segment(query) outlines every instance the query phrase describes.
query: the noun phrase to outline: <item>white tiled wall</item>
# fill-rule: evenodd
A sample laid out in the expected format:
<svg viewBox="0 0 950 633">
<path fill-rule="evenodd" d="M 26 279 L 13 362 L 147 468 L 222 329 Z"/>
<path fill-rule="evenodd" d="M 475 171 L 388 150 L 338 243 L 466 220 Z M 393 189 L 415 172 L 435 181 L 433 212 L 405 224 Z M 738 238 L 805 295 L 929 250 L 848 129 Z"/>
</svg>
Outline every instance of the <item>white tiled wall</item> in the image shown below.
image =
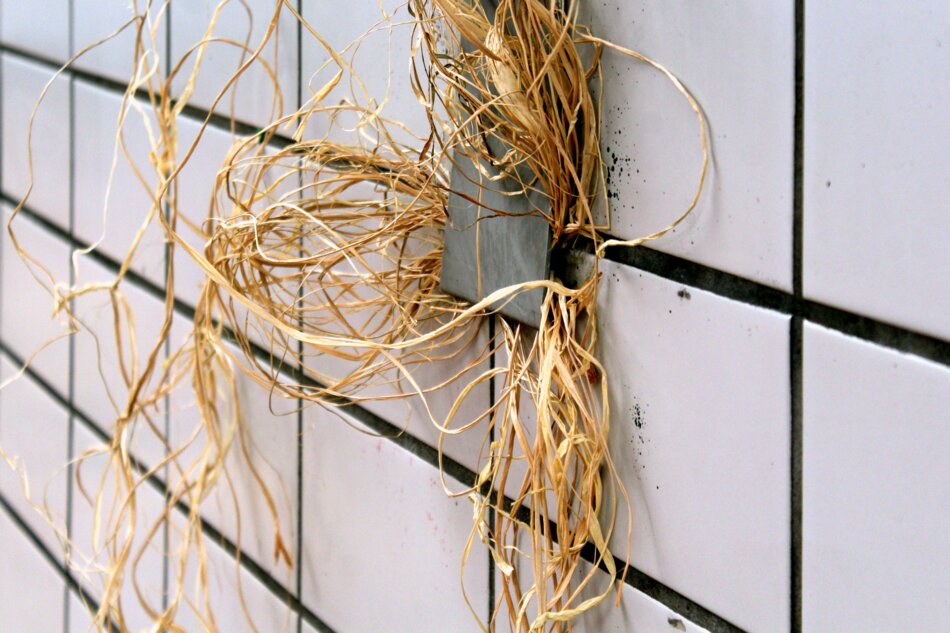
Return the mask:
<svg viewBox="0 0 950 633">
<path fill-rule="evenodd" d="M 714 159 L 705 193 L 694 217 L 653 248 L 714 270 L 693 285 L 609 261 L 602 264 L 598 349 L 610 376 L 611 452 L 633 507 L 632 578 L 617 609 L 611 597 L 582 620 L 576 631 L 718 631 L 784 632 L 938 630 L 950 617 L 943 604 L 950 589 L 946 452 L 950 403 L 946 195 L 950 19 L 943 2 L 808 4 L 804 16 L 803 154 L 795 161 L 795 3 L 582 0 L 582 14 L 598 34 L 666 64 L 698 98 L 708 118 Z M 184 630 L 252 631 L 286 631 L 315 631 L 314 620 L 334 631 L 478 631 L 460 587 L 481 619 L 488 613 L 490 565 L 477 538 L 461 579 L 458 568 L 471 530 L 472 506 L 467 497 L 446 498 L 436 469 L 423 457 L 438 437 L 416 402 L 367 402 L 364 414 L 408 431 L 409 441 L 376 436 L 345 411 L 304 408 L 245 380 L 237 393 L 253 458 L 272 492 L 293 567 L 276 558 L 271 516 L 248 471 L 237 473 L 207 501 L 204 517 L 213 625 L 183 603 L 177 618 Z M 54 81 L 33 131 L 35 190 L 15 227 L 18 240 L 61 280 L 69 278 L 70 233 L 85 243 L 103 238 L 99 259 L 80 256 L 77 283 L 109 280 L 146 213 L 147 193 L 119 154 L 103 221 L 121 92 L 132 66 L 128 33 L 80 59 L 81 78 L 67 73 Z M 112 307 L 102 294 L 78 299 L 75 306 L 93 332 L 56 342 L 36 357 L 30 372 L 0 392 L 0 446 L 24 465 L 34 494 L 44 488 L 55 520 L 72 523 L 77 580 L 94 599 L 102 594 L 88 501 L 68 479 L 65 464 L 113 429 L 117 412 L 101 385 L 100 368 L 119 407 L 129 390 L 114 359 Z M 700 165 L 694 116 L 669 81 L 636 61 L 605 53 L 604 148 L 610 177 L 612 234 L 628 239 L 663 226 L 686 206 Z M 131 17 L 126 0 L 4 0 L 0 5 L 0 178 L 5 216 L 26 189 L 26 128 L 33 102 L 60 62 Z M 60 566 L 64 553 L 53 532 L 25 503 L 13 470 L 0 462 L 0 566 L 18 573 L 0 573 L 0 631 L 88 631 L 89 611 L 18 524 L 29 528 Z M 374 24 L 378 28 L 348 53 L 377 101 L 391 89 L 383 112 L 422 132 L 426 123 L 408 84 L 406 8 L 396 1 L 348 3 L 301 0 L 302 15 L 333 44 L 343 44 Z M 54 298 L 30 281 L 5 232 L 0 247 L 0 335 L 3 379 L 65 325 L 52 319 Z M 930 361 L 892 348 L 894 337 L 866 342 L 843 334 L 848 322 L 797 325 L 792 314 L 763 308 L 754 291 L 735 293 L 715 271 L 782 292 L 787 306 L 825 304 L 928 336 Z M 322 47 L 284 11 L 266 60 L 276 60 L 287 112 L 333 76 Z M 123 283 L 144 352 L 161 325 L 166 246 L 157 230 L 148 231 L 134 269 L 153 284 Z M 211 183 L 232 142 L 231 131 L 211 126 L 179 180 L 181 212 L 199 222 L 208 207 Z M 179 510 L 143 555 L 136 577 L 153 606 L 162 606 L 162 587 L 178 588 L 173 555 L 183 537 Z M 155 26 L 154 47 L 180 56 L 201 38 L 213 1 L 173 2 L 169 38 L 164 21 Z M 235 116 L 254 127 L 268 123 L 272 96 L 264 70 L 258 65 L 236 87 Z M 206 108 L 240 59 L 233 45 L 211 44 L 194 105 Z M 181 390 L 151 412 L 157 429 L 180 439 L 196 431 L 193 399 Z M 129 112 L 127 144 L 149 187 L 154 178 L 142 116 Z M 163 471 L 135 493 L 140 521 L 158 520 L 163 484 L 178 477 Z M 803 295 L 792 293 L 796 164 L 804 181 L 801 195 Z M 242 3 L 229 2 L 214 35 L 242 40 L 249 26 Z M 158 437 L 143 427 L 131 441 L 132 454 L 152 466 L 166 454 Z M 193 306 L 201 276 L 179 253 L 176 297 Z M 481 436 L 447 442 L 446 454 L 475 470 Z M 245 3 L 253 12 L 252 41 L 263 32 L 277 3 L 262 0 Z M 134 627 L 148 624 L 126 580 L 124 605 Z M 185 117 L 179 125 L 179 154 L 196 135 L 201 121 Z M 195 603 L 195 560 L 187 559 L 181 589 Z M 104 464 L 100 454 L 81 471 L 88 489 Z M 187 318 L 176 315 L 172 345 L 185 341 Z M 487 384 L 461 415 L 490 402 Z M 624 518 L 613 550 L 626 557 Z M 327 120 L 313 120 L 308 135 L 324 135 Z M 424 381 L 439 381 L 443 368 L 432 366 Z M 329 101 L 345 97 L 353 87 L 341 84 Z M 228 553 L 237 541 L 243 549 L 241 563 Z M 226 95 L 216 111 L 227 116 L 232 104 Z"/>
</svg>

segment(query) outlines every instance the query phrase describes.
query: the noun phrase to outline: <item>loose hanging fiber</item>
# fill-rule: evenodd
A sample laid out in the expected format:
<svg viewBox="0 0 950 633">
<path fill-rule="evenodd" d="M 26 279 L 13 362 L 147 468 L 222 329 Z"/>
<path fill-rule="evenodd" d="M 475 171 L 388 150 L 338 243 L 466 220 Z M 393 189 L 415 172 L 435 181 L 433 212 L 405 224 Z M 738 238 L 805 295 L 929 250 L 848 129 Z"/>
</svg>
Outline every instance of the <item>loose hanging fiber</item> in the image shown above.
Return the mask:
<svg viewBox="0 0 950 633">
<path fill-rule="evenodd" d="M 596 357 L 598 261 L 614 240 L 603 240 L 593 209 L 606 190 L 600 151 L 600 112 L 588 84 L 599 79 L 600 56 L 606 47 L 664 72 L 688 101 L 699 120 L 703 162 L 694 200 L 672 225 L 629 244 L 655 239 L 675 227 L 697 205 L 709 160 L 705 123 L 699 105 L 668 70 L 641 55 L 598 38 L 577 22 L 577 3 L 500 0 L 492 11 L 469 0 L 411 0 L 411 86 L 430 127 L 424 137 L 406 142 L 406 126 L 383 116 L 383 108 L 352 95 L 342 103 L 329 101 L 348 75 L 365 90 L 349 59 L 332 48 L 287 0 L 276 0 L 260 42 L 223 40 L 213 34 L 225 1 L 217 5 L 203 37 L 162 75 L 155 42 L 158 26 L 167 16 L 167 3 L 146 2 L 124 28 L 135 30 L 135 68 L 118 125 L 116 158 L 125 154 L 122 129 L 126 115 L 153 116 L 151 205 L 114 281 L 76 288 L 44 275 L 73 333 L 92 331 L 71 308 L 75 298 L 106 292 L 115 308 L 114 336 L 127 393 L 118 405 L 113 440 L 94 452 L 110 462 L 101 481 L 82 488 L 94 507 L 104 557 L 99 630 L 126 629 L 129 587 L 158 630 L 180 631 L 180 610 L 191 609 L 210 630 L 216 629 L 208 595 L 201 508 L 217 486 L 230 486 L 226 455 L 238 451 L 272 517 L 275 560 L 291 565 L 290 547 L 265 478 L 255 471 L 254 452 L 236 403 L 235 377 L 242 372 L 273 394 L 329 408 L 372 399 L 419 401 L 442 438 L 463 433 L 483 433 L 485 450 L 473 487 L 447 493 L 473 499 L 474 519 L 463 567 L 477 538 L 490 552 L 502 579 L 493 621 L 479 623 L 494 632 L 503 618 L 518 632 L 571 631 L 571 622 L 609 597 L 623 576 L 610 550 L 617 515 L 631 508 L 608 451 L 610 378 Z M 453 298 L 439 287 L 453 165 L 481 170 L 483 187 L 494 187 L 501 176 L 518 184 L 510 194 L 544 200 L 530 212 L 547 224 L 553 252 L 586 241 L 593 244 L 594 274 L 569 285 L 554 276 L 496 289 L 474 303 Z M 263 68 L 275 92 L 273 121 L 252 137 L 237 139 L 216 175 L 204 222 L 184 216 L 177 183 L 202 138 L 179 147 L 178 122 L 199 82 L 206 50 L 216 45 L 241 51 L 240 67 L 222 84 L 213 106 L 252 68 Z M 134 322 L 121 288 L 148 225 L 159 226 L 169 247 L 164 324 L 143 355 L 136 353 Z M 291 15 L 326 52 L 329 78 L 298 111 L 282 114 L 275 60 L 268 58 L 282 16 Z M 163 522 L 184 508 L 188 522 L 172 564 L 176 586 L 165 605 L 150 603 L 136 583 L 135 565 Z M 160 362 L 174 320 L 175 253 L 181 251 L 204 279 L 187 340 Z M 193 391 L 200 417 L 196 427 L 176 444 L 150 420 L 159 402 L 175 390 Z M 478 334 L 500 305 L 530 291 L 543 294 L 537 330 L 498 318 L 496 339 L 479 347 Z M 142 525 L 135 493 L 165 468 L 169 474 L 164 513 L 152 525 Z M 145 467 L 130 456 L 129 439 L 138 427 L 158 437 L 167 451 L 162 462 Z M 475 386 L 495 383 L 497 401 L 472 419 L 456 419 Z M 449 389 L 459 394 L 441 417 L 428 405 L 432 393 Z M 446 379 L 433 386 L 416 379 L 419 366 L 444 366 Z M 196 595 L 187 595 L 184 580 L 192 563 L 200 580 Z M 602 566 L 611 581 L 600 593 L 590 589 Z M 41 257 L 16 249 L 43 278 Z M 276 151 L 266 144 L 288 130 L 292 138 Z M 349 131 L 336 124 L 345 113 L 359 122 Z M 489 209 L 483 220 L 504 221 L 504 209 Z M 170 88 L 176 75 L 185 79 L 178 96 Z M 257 353 L 262 336 L 271 358 Z M 496 366 L 480 369 L 491 354 Z M 475 358 L 460 368 L 465 351 Z M 309 134 L 322 125 L 333 133 Z M 7 228 L 14 235 L 16 211 Z"/>
</svg>

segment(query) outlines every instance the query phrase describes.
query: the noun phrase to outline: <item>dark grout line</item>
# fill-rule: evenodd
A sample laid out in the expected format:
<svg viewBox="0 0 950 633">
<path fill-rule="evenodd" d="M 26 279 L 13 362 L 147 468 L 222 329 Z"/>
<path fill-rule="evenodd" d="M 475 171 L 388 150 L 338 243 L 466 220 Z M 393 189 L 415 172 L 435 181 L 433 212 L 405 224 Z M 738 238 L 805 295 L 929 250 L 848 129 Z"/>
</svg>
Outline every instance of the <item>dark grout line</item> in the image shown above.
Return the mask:
<svg viewBox="0 0 950 633">
<path fill-rule="evenodd" d="M 273 594 L 315 628 L 322 633 L 335 633 L 318 616 L 304 605 L 295 594 L 267 572 L 261 565 L 248 556 L 234 543 L 201 516 L 200 525 L 203 534 L 223 549 Z M 52 399 L 61 406 L 66 407 L 70 406 L 66 398 L 52 385 L 28 366 L 24 373 Z M 91 432 L 104 442 L 112 441 L 112 436 L 102 427 L 81 410 L 73 406 L 72 410 L 79 421 Z M 157 492 L 167 499 L 170 493 L 166 484 L 155 473 L 147 476 L 146 481 Z M 0 351 L 18 366 L 22 367 L 25 360 L 7 346 L 6 341 L 0 340 Z M 129 455 L 129 461 L 135 471 L 144 476 L 150 469 L 136 457 Z M 185 501 L 178 501 L 174 508 L 188 516 L 192 510 Z"/>
<path fill-rule="evenodd" d="M 803 451 L 803 318 L 793 315 L 790 325 L 789 343 L 790 369 L 790 459 L 790 627 L 791 633 L 801 633 L 802 595 L 802 543 L 803 475 L 802 465 Z"/>
<path fill-rule="evenodd" d="M 659 276 L 665 279 L 711 292 L 728 299 L 779 312 L 792 313 L 795 303 L 793 297 L 782 290 L 673 255 L 642 246 L 636 247 L 620 247 L 606 248 L 605 259 Z M 590 249 L 589 243 L 585 243 L 584 248 Z"/>
<path fill-rule="evenodd" d="M 495 615 L 496 593 L 495 562 L 490 550 L 486 554 L 488 561 L 488 620 L 490 631 Z M 490 343 L 489 370 L 494 371 L 496 364 L 496 353 L 494 345 L 496 334 L 496 315 L 492 314 L 488 318 L 488 335 Z M 496 526 L 496 510 L 492 507 L 488 507 L 488 534 L 494 538 Z M 495 386 L 495 379 L 493 378 L 488 382 L 489 396 L 489 411 L 494 411 L 497 396 Z M 489 448 L 495 442 L 495 426 L 491 424 L 489 430 Z"/>
<path fill-rule="evenodd" d="M 298 397 L 297 426 L 297 474 L 296 537 L 295 559 L 296 563 L 296 575 L 295 579 L 297 595 L 302 597 L 303 581 L 302 569 L 304 562 L 304 526 L 303 522 L 304 486 L 304 420 L 303 399 Z M 303 34 L 303 25 L 299 20 L 295 20 L 295 28 L 297 63 L 296 88 L 296 102 L 298 111 L 302 104 L 303 94 L 302 82 Z M 302 341 L 297 341 L 297 365 L 304 365 L 304 349 Z M 296 624 L 296 633 L 303 633 L 303 619 L 298 616 Z M 296 11 L 303 16 L 303 0 L 296 0 Z M 304 181 L 302 174 L 297 173 L 298 186 L 303 187 Z M 302 303 L 304 290 L 302 286 L 298 289 L 298 298 Z M 301 246 L 299 252 L 303 256 L 303 238 L 300 238 Z M 301 319 L 297 324 L 303 324 Z"/>
<path fill-rule="evenodd" d="M 67 591 L 76 594 L 85 605 L 93 612 L 98 611 L 100 605 L 97 599 L 92 596 L 79 582 L 40 538 L 36 534 L 4 496 L 0 493 L 0 506 L 7 515 L 28 539 L 42 557 L 55 571 L 63 579 Z M 115 622 L 110 622 L 110 630 L 116 631 L 120 630 Z M 64 606 L 67 613 L 69 604 L 67 599 Z"/>
<path fill-rule="evenodd" d="M 794 35 L 795 56 L 794 61 L 793 180 L 792 273 L 793 297 L 802 310 L 793 314 L 790 325 L 789 355 L 790 365 L 790 543 L 790 589 L 789 612 L 791 633 L 802 633 L 802 550 L 803 474 L 803 312 L 809 309 L 809 303 L 804 302 L 803 284 L 804 168 L 804 127 L 805 123 L 804 76 L 805 37 L 804 24 L 805 0 L 795 0 Z M 868 331 L 878 339 L 883 335 L 883 327 L 876 327 Z M 825 322 L 843 321 L 829 313 L 825 313 Z"/>
<path fill-rule="evenodd" d="M 799 297 L 773 287 L 672 255 L 642 247 L 615 247 L 607 249 L 605 259 L 635 268 L 669 280 L 710 292 L 719 296 L 761 308 L 801 317 L 816 324 L 881 346 L 916 355 L 939 364 L 950 366 L 950 342 L 838 308 Z"/>
<path fill-rule="evenodd" d="M 626 584 L 640 591 L 713 633 L 742 633 L 741 629 L 666 585 L 632 566 L 628 570 L 625 580 Z M 201 527 L 203 533 L 224 549 L 258 580 L 302 617 L 309 624 L 324 633 L 333 633 L 331 629 L 301 602 L 296 596 L 255 561 L 242 553 L 238 557 L 239 549 L 217 529 L 202 518 Z M 410 442 L 399 436 L 388 439 L 434 466 L 438 466 L 438 451 L 414 438 Z M 444 457 L 443 464 L 445 472 L 464 485 L 473 486 L 477 478 L 476 474 L 450 458 Z M 400 429 L 368 412 L 364 416 L 358 411 L 347 414 L 381 435 Z M 26 373 L 44 392 L 62 406 L 67 406 L 63 396 L 49 383 L 31 368 L 27 368 Z M 76 416 L 86 427 L 104 441 L 112 439 L 108 433 L 79 409 L 75 409 Z M 0 339 L 0 351 L 18 366 L 22 366 L 23 360 Z M 156 475 L 150 475 L 147 482 L 160 493 L 167 496 L 167 487 Z M 592 545 L 587 545 L 582 553 L 589 563 L 598 560 Z M 134 457 L 130 457 L 131 465 L 140 473 L 147 472 L 147 467 Z M 181 500 L 176 506 L 178 510 L 187 514 L 191 508 Z M 519 520 L 529 520 L 527 508 L 522 507 L 518 514 Z M 511 500 L 506 498 L 506 510 L 510 510 Z M 622 560 L 616 559 L 618 568 L 626 564 Z M 554 536 L 556 529 L 549 532 Z"/>
<path fill-rule="evenodd" d="M 70 336 L 67 344 L 68 366 L 67 386 L 68 410 L 68 427 L 67 450 L 68 460 L 66 468 L 67 485 L 66 508 L 66 534 L 73 534 L 73 506 L 75 495 L 75 487 L 74 468 L 76 419 L 73 410 L 75 395 L 75 339 Z M 75 176 L 75 140 L 76 136 L 75 103 L 75 78 L 70 76 L 68 80 L 68 135 L 69 157 L 68 192 L 68 230 L 70 235 L 75 235 L 75 199 L 76 195 Z M 68 27 L 68 51 L 71 56 L 74 51 L 74 0 L 69 0 L 68 5 L 69 22 Z M 69 593 L 68 588 L 64 592 L 64 617 L 63 632 L 69 633 L 71 628 L 69 602 Z M 66 263 L 69 273 L 69 282 L 71 286 L 75 283 L 74 271 L 69 264 L 68 253 Z M 72 547 L 70 543 L 66 548 L 67 566 L 71 560 Z M 74 309 L 75 303 L 71 298 L 70 309 Z"/>
<path fill-rule="evenodd" d="M 171 547 L 169 523 L 165 522 L 162 535 L 162 547 L 164 553 L 162 567 L 162 608 L 167 609 L 169 605 L 169 598 L 171 583 L 169 563 L 171 556 Z M 171 69 L 173 3 L 169 2 L 165 7 L 165 49 L 164 70 L 166 78 L 170 73 Z M 172 257 L 174 246 L 170 241 L 164 248 L 164 265 L 166 285 L 173 269 Z M 170 395 L 164 395 L 163 402 L 165 407 L 163 423 L 165 438 L 169 437 L 171 432 L 170 401 Z M 170 338 L 165 341 L 163 353 L 166 362 L 171 351 Z M 166 202 L 162 210 L 167 220 L 170 215 L 170 205 Z M 169 468 L 167 464 L 163 470 L 163 477 L 168 480 Z"/>
<path fill-rule="evenodd" d="M 723 297 L 758 307 L 800 317 L 819 325 L 894 350 L 912 354 L 937 363 L 950 366 L 950 342 L 886 323 L 841 309 L 805 299 L 798 299 L 781 290 L 672 255 L 641 247 L 632 248 L 616 247 L 607 249 L 606 259 Z M 23 207 L 21 212 L 54 234 L 80 248 L 88 245 L 72 237 L 64 229 L 29 207 Z M 129 269 L 126 275 L 128 280 L 164 301 L 165 291 L 152 281 Z M 94 249 L 86 256 L 113 271 L 120 265 L 112 258 Z M 176 311 L 189 318 L 194 316 L 194 308 L 176 297 L 174 302 Z M 14 205 L 20 203 L 18 198 L 2 193 L 0 199 Z M 269 352 L 256 345 L 258 356 L 269 357 Z"/>
<path fill-rule="evenodd" d="M 383 436 L 388 438 L 432 465 L 438 465 L 438 451 L 402 429 L 346 398 L 340 398 L 333 404 L 342 411 Z M 45 230 L 70 243 L 73 248 L 85 248 L 89 245 L 71 236 L 60 227 L 29 208 L 23 207 L 22 213 L 42 226 Z M 156 283 L 129 269 L 126 274 L 128 281 L 155 298 L 165 301 L 165 291 Z M 445 455 L 443 462 L 446 473 L 461 482 L 475 481 L 476 473 Z M 325 386 L 303 373 L 300 367 L 284 366 L 279 369 L 302 386 L 319 389 Z M 113 272 L 119 271 L 120 263 L 95 249 L 88 254 L 94 261 Z M 175 302 L 175 311 L 189 320 L 194 317 L 195 308 L 176 297 Z M 251 350 L 259 360 L 273 361 L 271 352 L 257 343 L 249 342 Z M 225 335 L 229 341 L 234 342 L 234 335 L 226 328 Z M 0 198 L 9 199 L 4 193 Z"/>
<path fill-rule="evenodd" d="M 224 115 L 191 105 L 186 105 L 182 110 L 182 114 L 197 121 L 208 121 L 209 126 L 227 132 L 249 137 L 260 135 L 261 128 L 247 122 L 236 120 Z M 107 91 L 122 94 L 126 92 L 128 86 L 119 81 L 75 67 L 64 69 L 64 73 L 84 82 Z M 0 52 L 7 53 L 43 66 L 52 71 L 58 71 L 64 66 L 62 62 L 7 44 L 0 43 Z M 281 149 L 295 142 L 290 137 L 273 132 L 267 139 L 268 143 Z M 147 89 L 139 88 L 133 95 L 138 98 L 148 100 L 149 94 Z M 172 99 L 171 104 L 176 104 L 178 100 Z"/>
</svg>

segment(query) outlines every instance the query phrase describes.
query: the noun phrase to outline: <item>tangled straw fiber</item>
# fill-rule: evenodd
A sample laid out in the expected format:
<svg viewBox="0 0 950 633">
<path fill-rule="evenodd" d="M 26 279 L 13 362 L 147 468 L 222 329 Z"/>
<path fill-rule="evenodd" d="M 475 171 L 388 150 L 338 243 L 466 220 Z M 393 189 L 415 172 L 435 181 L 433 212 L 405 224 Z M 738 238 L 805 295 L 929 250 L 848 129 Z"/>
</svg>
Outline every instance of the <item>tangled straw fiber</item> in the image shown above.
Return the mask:
<svg viewBox="0 0 950 633">
<path fill-rule="evenodd" d="M 477 538 L 490 551 L 502 578 L 495 618 L 481 627 L 493 631 L 505 618 L 513 631 L 569 631 L 572 621 L 610 596 L 622 574 L 609 549 L 618 512 L 629 504 L 608 452 L 608 377 L 595 355 L 598 273 L 570 287 L 554 276 L 493 292 L 471 305 L 440 292 L 439 279 L 453 163 L 490 164 L 525 193 L 541 194 L 547 206 L 536 210 L 550 225 L 555 250 L 582 240 L 592 244 L 595 261 L 615 242 L 602 239 L 594 208 L 606 189 L 600 154 L 600 112 L 589 85 L 600 81 L 599 62 L 605 48 L 656 67 L 687 98 L 699 121 L 704 162 L 693 202 L 672 225 L 628 245 L 660 237 L 695 207 L 705 178 L 707 154 L 705 123 L 698 104 L 665 68 L 632 51 L 597 38 L 577 22 L 577 1 L 500 0 L 491 12 L 473 0 L 409 0 L 410 81 L 429 130 L 417 139 L 407 125 L 384 116 L 388 93 L 378 101 L 368 94 L 348 56 L 360 41 L 338 52 L 288 2 L 275 0 L 260 41 L 225 40 L 214 33 L 226 0 L 214 10 L 203 38 L 163 71 L 157 36 L 169 5 L 140 0 L 122 30 L 134 32 L 135 74 L 125 94 L 115 147 L 126 159 L 125 118 L 136 113 L 150 123 L 152 199 L 117 277 L 105 284 L 73 285 L 54 279 L 37 256 L 16 243 L 16 209 L 8 227 L 16 249 L 51 293 L 72 334 L 92 334 L 73 307 L 85 295 L 106 294 L 114 307 L 114 337 L 126 392 L 116 407 L 112 441 L 77 458 L 77 475 L 82 482 L 83 462 L 94 456 L 109 462 L 101 481 L 80 488 L 94 505 L 101 586 L 100 630 L 128 630 L 128 584 L 156 630 L 181 631 L 180 610 L 191 609 L 208 630 L 217 630 L 209 595 L 200 511 L 216 486 L 231 486 L 227 456 L 236 451 L 272 517 L 275 560 L 293 564 L 273 491 L 251 457 L 254 451 L 237 405 L 236 380 L 243 373 L 274 395 L 331 409 L 371 399 L 417 401 L 440 432 L 440 457 L 444 438 L 465 433 L 484 433 L 478 478 L 470 489 L 448 492 L 472 498 L 474 522 L 463 567 Z M 213 46 L 240 50 L 240 65 L 215 97 L 212 109 L 225 107 L 230 91 L 250 69 L 262 70 L 273 86 L 273 121 L 256 135 L 237 139 L 216 175 L 207 217 L 201 223 L 182 214 L 177 180 L 202 141 L 210 116 L 193 142 L 179 147 L 178 121 L 204 77 L 198 72 Z M 159 226 L 168 244 L 165 312 L 159 335 L 138 355 L 134 320 L 122 290 L 145 234 Z M 273 53 L 278 27 L 288 15 L 325 51 L 329 62 L 314 75 L 328 78 L 298 111 L 284 113 Z M 188 515 L 171 567 L 176 581 L 164 607 L 149 600 L 136 581 L 135 566 L 175 509 Z M 204 280 L 187 341 L 161 360 L 173 327 L 176 267 L 183 260 L 200 269 Z M 201 418 L 181 437 L 167 437 L 152 418 L 164 397 L 187 388 L 193 392 Z M 493 316 L 498 305 L 537 287 L 546 292 L 537 331 Z M 161 472 L 168 481 L 163 515 L 145 525 L 135 492 Z M 166 457 L 148 468 L 132 458 L 129 442 L 139 427 L 161 440 Z M 463 418 L 467 396 L 491 381 L 497 388 L 493 407 Z M 439 413 L 428 403 L 435 392 L 457 394 L 447 412 Z M 418 379 L 419 367 L 445 368 L 435 385 Z M 591 590 L 600 567 L 614 581 L 602 591 Z M 497 335 L 486 344 L 478 342 L 488 320 L 495 319 Z M 184 579 L 191 572 L 199 579 L 197 596 L 186 595 Z M 277 150 L 268 143 L 284 130 L 294 139 Z M 272 357 L 262 360 L 254 345 L 263 338 Z M 346 85 L 358 87 L 343 101 L 333 98 Z M 383 10 L 376 31 L 395 23 Z M 81 573 L 92 573 L 82 560 L 72 561 Z M 71 537 L 59 530 L 65 548 Z"/>
</svg>

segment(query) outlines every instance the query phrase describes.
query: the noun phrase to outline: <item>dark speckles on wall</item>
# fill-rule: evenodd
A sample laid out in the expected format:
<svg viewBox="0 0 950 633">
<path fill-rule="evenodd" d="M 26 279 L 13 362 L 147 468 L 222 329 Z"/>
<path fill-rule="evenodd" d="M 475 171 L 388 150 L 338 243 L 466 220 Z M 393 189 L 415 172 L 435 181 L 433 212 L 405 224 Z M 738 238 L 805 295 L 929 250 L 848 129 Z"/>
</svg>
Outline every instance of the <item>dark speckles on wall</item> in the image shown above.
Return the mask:
<svg viewBox="0 0 950 633">
<path fill-rule="evenodd" d="M 639 403 L 635 403 L 630 409 L 629 414 L 634 426 L 634 430 L 629 441 L 636 457 L 642 457 L 644 449 L 646 444 L 650 443 L 650 440 L 646 438 L 643 431 L 645 426 L 645 420 L 643 408 Z M 641 463 L 639 465 L 640 470 L 645 469 L 645 465 Z"/>
<path fill-rule="evenodd" d="M 629 156 L 618 155 L 609 144 L 604 146 L 602 155 L 606 170 L 607 197 L 624 209 L 634 209 L 635 205 L 630 193 L 630 188 L 634 185 L 633 180 L 635 174 L 639 174 L 640 170 L 636 166 L 636 159 Z M 611 134 L 615 137 L 621 137 L 626 129 L 625 116 L 630 108 L 623 106 L 614 106 L 612 114 L 612 130 Z M 621 201 L 620 188 L 626 189 L 627 196 Z M 639 194 L 638 189 L 633 195 Z M 634 127 L 638 124 L 634 122 Z"/>
<path fill-rule="evenodd" d="M 632 409 L 633 421 L 636 428 L 641 429 L 643 428 L 643 421 L 642 412 L 641 408 L 639 404 L 634 404 Z"/>
<path fill-rule="evenodd" d="M 687 631 L 684 622 L 679 618 L 671 617 L 667 619 L 667 622 L 673 630 L 682 631 Z"/>
<path fill-rule="evenodd" d="M 684 300 L 689 300 L 691 299 L 691 295 L 689 291 L 685 288 L 681 288 L 677 293 L 677 296 Z"/>
</svg>

